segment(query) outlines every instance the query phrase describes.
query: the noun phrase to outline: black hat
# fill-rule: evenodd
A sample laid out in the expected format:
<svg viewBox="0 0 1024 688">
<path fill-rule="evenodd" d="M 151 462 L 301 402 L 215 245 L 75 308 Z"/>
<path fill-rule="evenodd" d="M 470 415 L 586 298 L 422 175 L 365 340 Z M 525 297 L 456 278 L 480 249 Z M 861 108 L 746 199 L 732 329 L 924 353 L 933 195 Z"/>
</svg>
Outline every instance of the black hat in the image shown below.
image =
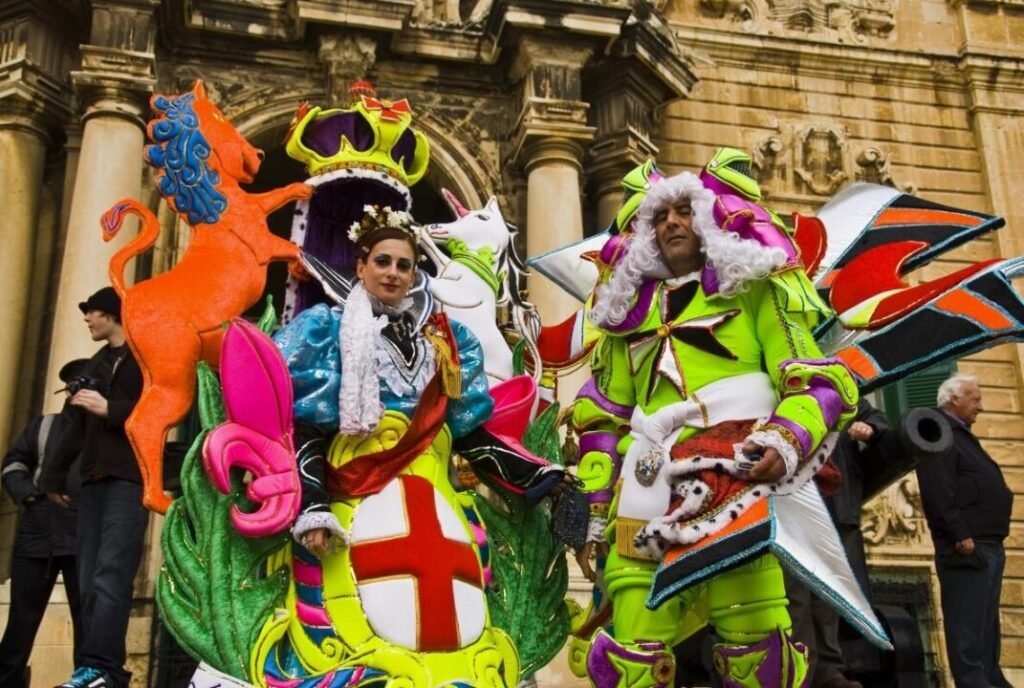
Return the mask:
<svg viewBox="0 0 1024 688">
<path fill-rule="evenodd" d="M 58 374 L 59 379 L 63 382 L 67 383 L 81 376 L 91 360 L 83 358 L 70 361 L 61 368 Z"/>
<path fill-rule="evenodd" d="M 108 286 L 101 289 L 93 294 L 85 301 L 77 305 L 84 315 L 93 310 L 99 311 L 120 318 L 121 312 L 121 302 L 120 298 L 114 289 Z"/>
</svg>

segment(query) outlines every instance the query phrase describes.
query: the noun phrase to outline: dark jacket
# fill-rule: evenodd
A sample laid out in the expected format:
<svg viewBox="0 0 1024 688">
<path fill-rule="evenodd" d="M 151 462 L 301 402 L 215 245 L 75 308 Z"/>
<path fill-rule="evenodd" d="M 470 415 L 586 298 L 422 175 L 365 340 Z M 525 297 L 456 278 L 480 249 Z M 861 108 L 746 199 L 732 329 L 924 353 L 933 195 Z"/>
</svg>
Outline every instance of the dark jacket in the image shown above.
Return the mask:
<svg viewBox="0 0 1024 688">
<path fill-rule="evenodd" d="M 66 426 L 66 419 L 61 413 L 34 418 L 15 441 L 2 462 L 2 484 L 14 501 L 22 507 L 14 547 L 14 557 L 46 558 L 76 554 L 77 516 L 74 506 L 77 495 L 77 480 L 69 481 L 68 493 L 72 501 L 72 509 L 66 509 L 48 500 L 36 481 L 42 469 L 53 461 Z"/>
<path fill-rule="evenodd" d="M 1002 541 L 1008 535 L 1013 499 L 1013 494 L 1008 487 L 999 467 L 983 448 L 968 426 L 947 414 L 953 433 L 954 447 L 944 460 L 921 462 L 916 468 L 925 515 L 933 536 L 936 552 L 942 554 L 950 553 L 956 542 L 969 538 Z"/>
<path fill-rule="evenodd" d="M 861 461 L 862 455 L 878 450 L 878 443 L 883 433 L 891 430 L 887 418 L 882 412 L 876 409 L 866 399 L 860 399 L 857 414 L 854 420 L 866 423 L 874 428 L 875 434 L 864 446 L 852 439 L 844 429 L 837 442 L 832 457 L 842 476 L 842 482 L 838 490 L 825 500 L 836 524 L 860 527 L 860 523 L 864 492 L 864 479 Z"/>
<path fill-rule="evenodd" d="M 141 483 L 141 475 L 132 449 L 124 430 L 124 425 L 140 396 L 142 389 L 141 371 L 126 344 L 120 357 L 114 358 L 110 346 L 104 347 L 93 356 L 83 375 L 98 380 L 97 389 L 108 401 L 108 417 L 104 418 L 91 414 L 78 407 L 66 406 L 64 412 L 69 418 L 70 427 L 59 447 L 52 467 L 44 471 L 40 483 L 46 492 L 62 492 L 71 463 L 80 455 L 82 482 L 108 477 Z"/>
</svg>

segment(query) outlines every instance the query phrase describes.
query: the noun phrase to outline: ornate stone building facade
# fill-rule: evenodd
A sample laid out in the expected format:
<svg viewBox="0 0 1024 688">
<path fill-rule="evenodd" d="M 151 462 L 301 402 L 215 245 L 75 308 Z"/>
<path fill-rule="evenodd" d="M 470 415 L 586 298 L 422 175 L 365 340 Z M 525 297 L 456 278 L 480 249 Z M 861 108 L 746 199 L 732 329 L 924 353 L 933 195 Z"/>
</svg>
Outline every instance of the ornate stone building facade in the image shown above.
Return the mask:
<svg viewBox="0 0 1024 688">
<path fill-rule="evenodd" d="M 101 243 L 98 216 L 121 197 L 142 198 L 157 210 L 165 228 L 153 256 L 135 266 L 139 279 L 167 268 L 182 249 L 186 235 L 156 197 L 142 161 L 149 96 L 180 91 L 202 76 L 213 98 L 246 136 L 269 152 L 258 183 L 275 184 L 302 178 L 302 170 L 280 153 L 280 142 L 299 101 L 328 104 L 340 101 L 351 79 L 367 77 L 388 97 L 408 97 L 433 149 L 431 169 L 418 196 L 426 213 L 437 190 L 448 186 L 473 205 L 494 192 L 524 232 L 526 253 L 537 254 L 602 227 L 615 213 L 620 175 L 650 155 L 670 172 L 703 165 L 716 145 L 749 148 L 770 201 L 779 210 L 812 210 L 844 184 L 859 179 L 888 184 L 949 204 L 1003 213 L 1010 228 L 923 272 L 925 277 L 957 267 L 957 260 L 1024 254 L 1024 200 L 1016 192 L 1024 149 L 1024 4 L 1019 0 L 244 0 L 6 0 L 0 9 L 0 191 L 5 217 L 0 267 L 6 278 L 0 333 L 0 445 L 39 409 L 53 410 L 56 372 L 64 361 L 91 352 L 75 304 L 106 281 L 106 260 L 120 245 Z M 934 665 L 941 671 L 944 661 L 930 546 L 913 479 L 908 477 L 871 506 L 864 521 L 873 571 L 884 580 L 922 584 L 927 596 L 922 622 Z M 1005 346 L 961 362 L 984 381 L 987 410 L 976 427 L 1018 494 L 1024 492 L 1022 361 L 1018 347 Z M 1003 603 L 1004 661 L 1010 680 L 1024 684 L 1024 557 L 1019 498 L 1008 551 Z M 152 554 L 140 576 L 131 636 L 134 666 L 141 680 L 152 669 L 152 582 L 160 563 L 154 522 Z M 70 633 L 59 606 L 47 619 L 36 662 L 42 680 L 61 679 L 68 667 Z M 530 294 L 549 322 L 568 314 L 573 303 L 537 277 Z M 548 685 L 569 685 L 553 666 Z"/>
</svg>

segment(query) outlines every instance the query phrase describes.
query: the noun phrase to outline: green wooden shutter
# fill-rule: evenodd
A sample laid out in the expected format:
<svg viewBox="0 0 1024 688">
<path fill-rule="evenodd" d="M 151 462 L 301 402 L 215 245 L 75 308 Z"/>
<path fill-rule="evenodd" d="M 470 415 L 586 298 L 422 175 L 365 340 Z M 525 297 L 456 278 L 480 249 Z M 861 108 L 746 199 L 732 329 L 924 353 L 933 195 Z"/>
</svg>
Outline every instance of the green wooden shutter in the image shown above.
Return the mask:
<svg viewBox="0 0 1024 688">
<path fill-rule="evenodd" d="M 881 389 L 884 411 L 891 422 L 895 423 L 901 414 L 910 408 L 923 407 L 935 407 L 938 387 L 947 379 L 957 371 L 956 360 L 950 360 L 935 365 L 912 375 L 898 382 L 889 385 Z"/>
</svg>

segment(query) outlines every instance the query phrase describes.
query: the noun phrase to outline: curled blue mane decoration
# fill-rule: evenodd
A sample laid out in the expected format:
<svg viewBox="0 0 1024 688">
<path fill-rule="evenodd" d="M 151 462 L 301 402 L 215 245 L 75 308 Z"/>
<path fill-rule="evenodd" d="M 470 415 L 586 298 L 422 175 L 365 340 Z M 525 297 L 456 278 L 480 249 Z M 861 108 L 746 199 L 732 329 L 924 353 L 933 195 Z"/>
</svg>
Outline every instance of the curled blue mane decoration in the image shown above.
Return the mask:
<svg viewBox="0 0 1024 688">
<path fill-rule="evenodd" d="M 227 207 L 227 199 L 216 188 L 220 181 L 219 175 L 207 164 L 211 151 L 210 146 L 200 129 L 199 118 L 193 106 L 196 95 L 190 92 L 171 99 L 161 95 L 153 100 L 153 106 L 163 117 L 151 126 L 151 135 L 156 144 L 146 147 L 146 162 L 164 172 L 159 181 L 160 193 L 173 201 L 177 211 L 186 215 L 190 224 L 216 223 Z"/>
</svg>

